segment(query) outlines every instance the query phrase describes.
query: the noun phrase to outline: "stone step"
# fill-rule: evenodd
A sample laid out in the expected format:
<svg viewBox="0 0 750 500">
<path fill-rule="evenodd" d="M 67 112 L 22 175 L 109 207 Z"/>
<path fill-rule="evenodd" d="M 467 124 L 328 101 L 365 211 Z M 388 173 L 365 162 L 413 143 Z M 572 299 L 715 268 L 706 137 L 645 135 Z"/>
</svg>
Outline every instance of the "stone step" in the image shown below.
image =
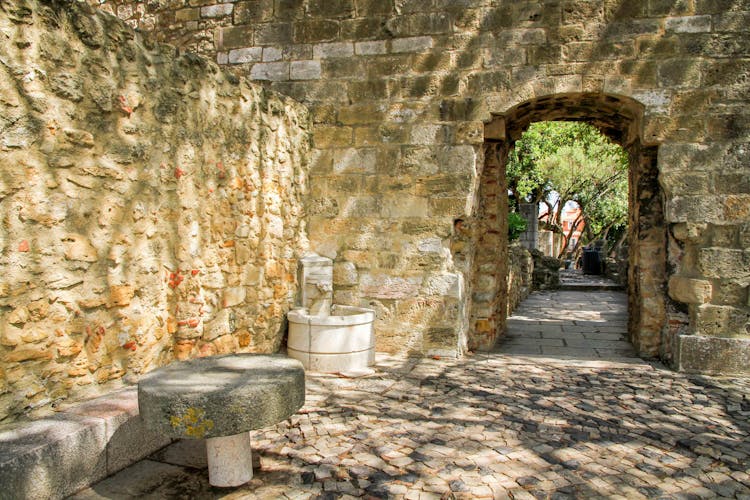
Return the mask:
<svg viewBox="0 0 750 500">
<path fill-rule="evenodd" d="M 3 487 L 0 493 L 0 498 L 57 499 L 66 497 L 126 467 L 171 443 L 171 439 L 156 434 L 146 429 L 139 416 L 136 387 L 130 387 L 65 409 L 47 417 L 29 421 L 0 425 L 0 483 Z"/>
<path fill-rule="evenodd" d="M 560 291 L 625 291 L 625 286 L 615 283 L 568 283 L 562 282 L 557 290 Z"/>
</svg>

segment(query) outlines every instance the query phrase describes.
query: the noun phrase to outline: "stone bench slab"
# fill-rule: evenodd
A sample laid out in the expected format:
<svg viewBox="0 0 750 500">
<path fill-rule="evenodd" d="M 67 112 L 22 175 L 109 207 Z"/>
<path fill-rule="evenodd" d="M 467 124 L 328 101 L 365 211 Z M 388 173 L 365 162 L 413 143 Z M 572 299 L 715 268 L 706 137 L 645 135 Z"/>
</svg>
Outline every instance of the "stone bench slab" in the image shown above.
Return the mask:
<svg viewBox="0 0 750 500">
<path fill-rule="evenodd" d="M 273 425 L 293 415 L 305 402 L 304 370 L 298 361 L 281 355 L 231 354 L 229 355 L 200 358 L 172 364 L 151 372 L 139 381 L 139 405 L 142 419 L 149 428 L 164 435 L 176 438 L 211 438 L 236 435 L 240 433 Z"/>
<path fill-rule="evenodd" d="M 48 417 L 26 422 L 18 422 L 0 426 L 0 498 L 54 499 L 65 497 L 122 469 L 169 444 L 171 440 L 146 429 L 138 416 L 137 389 L 133 387 L 92 400 L 77 404 Z"/>
</svg>

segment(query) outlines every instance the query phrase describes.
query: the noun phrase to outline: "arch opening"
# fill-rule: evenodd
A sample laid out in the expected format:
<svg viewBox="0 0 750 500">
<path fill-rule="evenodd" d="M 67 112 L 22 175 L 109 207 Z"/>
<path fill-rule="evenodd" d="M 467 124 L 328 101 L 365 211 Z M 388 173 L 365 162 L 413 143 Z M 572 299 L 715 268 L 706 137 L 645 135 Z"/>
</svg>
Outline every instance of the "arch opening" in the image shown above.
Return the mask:
<svg viewBox="0 0 750 500">
<path fill-rule="evenodd" d="M 508 313 L 508 185 L 506 170 L 509 155 L 515 143 L 534 121 L 583 121 L 593 125 L 614 142 L 622 146 L 628 156 L 628 238 L 629 242 L 627 287 L 629 318 L 628 337 L 641 357 L 671 359 L 671 347 L 665 338 L 666 308 L 667 237 L 663 196 L 659 185 L 656 158 L 657 146 L 642 141 L 642 126 L 643 106 L 631 98 L 599 94 L 578 93 L 546 96 L 526 101 L 510 108 L 485 125 L 484 165 L 479 184 L 474 237 L 475 252 L 469 281 L 471 290 L 469 349 L 491 349 L 505 331 L 505 323 Z"/>
</svg>

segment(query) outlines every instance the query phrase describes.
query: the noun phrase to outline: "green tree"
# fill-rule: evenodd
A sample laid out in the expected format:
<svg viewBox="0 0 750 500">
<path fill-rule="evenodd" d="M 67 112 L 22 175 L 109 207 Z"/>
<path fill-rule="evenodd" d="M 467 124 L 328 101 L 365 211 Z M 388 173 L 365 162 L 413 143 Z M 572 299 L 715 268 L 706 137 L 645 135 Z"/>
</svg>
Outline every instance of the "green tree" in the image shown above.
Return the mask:
<svg viewBox="0 0 750 500">
<path fill-rule="evenodd" d="M 625 150 L 613 143 L 593 126 L 582 122 L 550 122 L 534 122 L 516 143 L 509 157 L 507 175 L 512 202 L 516 204 L 523 202 L 546 204 L 548 214 L 547 229 L 563 234 L 566 243 L 574 231 L 575 225 L 565 234 L 560 220 L 567 202 L 575 202 L 581 209 L 580 217 L 585 223 L 584 235 L 577 243 L 576 252 L 582 244 L 601 239 L 606 240 L 612 245 L 621 239 L 627 224 L 628 159 Z M 564 244 L 560 256 L 568 249 Z"/>
</svg>

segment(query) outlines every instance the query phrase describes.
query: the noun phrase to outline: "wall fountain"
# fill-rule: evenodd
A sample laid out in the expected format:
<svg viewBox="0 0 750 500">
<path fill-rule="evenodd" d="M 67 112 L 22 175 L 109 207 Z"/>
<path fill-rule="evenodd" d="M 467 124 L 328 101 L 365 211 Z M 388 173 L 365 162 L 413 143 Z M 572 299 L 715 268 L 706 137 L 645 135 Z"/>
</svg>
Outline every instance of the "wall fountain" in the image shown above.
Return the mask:
<svg viewBox="0 0 750 500">
<path fill-rule="evenodd" d="M 362 374 L 371 371 L 368 367 L 375 363 L 374 310 L 366 308 L 332 304 L 333 294 L 333 260 L 316 255 L 308 255 L 300 260 L 300 306 L 289 312 L 287 316 L 289 322 L 288 355 L 300 361 L 306 370 L 329 373 Z"/>
</svg>

